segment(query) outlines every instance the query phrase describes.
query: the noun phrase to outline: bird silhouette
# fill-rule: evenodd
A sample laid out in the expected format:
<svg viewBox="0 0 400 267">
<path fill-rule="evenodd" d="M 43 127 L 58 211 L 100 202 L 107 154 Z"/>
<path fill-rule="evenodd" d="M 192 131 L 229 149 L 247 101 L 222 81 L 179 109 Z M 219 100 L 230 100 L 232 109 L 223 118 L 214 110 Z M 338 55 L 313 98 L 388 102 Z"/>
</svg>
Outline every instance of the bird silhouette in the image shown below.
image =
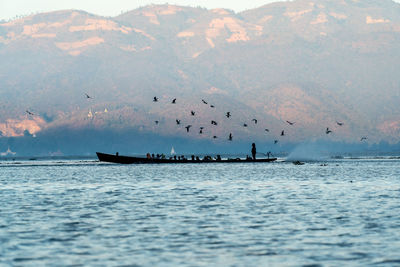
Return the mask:
<svg viewBox="0 0 400 267">
<path fill-rule="evenodd" d="M 332 131 L 328 128 L 330 127 L 326 128 L 326 129 L 325 133 L 328 134 L 332 133 Z"/>
<path fill-rule="evenodd" d="M 211 122 L 212 125 L 217 125 L 217 122 L 213 120 Z"/>
<path fill-rule="evenodd" d="M 189 132 L 189 130 L 192 126 L 193 125 L 188 125 L 184 128 L 186 128 L 187 132 Z"/>
<path fill-rule="evenodd" d="M 291 122 L 287 120 L 285 121 L 290 125 L 294 125 L 295 123 L 296 122 Z"/>
<path fill-rule="evenodd" d="M 214 105 L 210 105 L 211 108 L 215 108 L 215 106 Z"/>
<path fill-rule="evenodd" d="M 195 116 L 195 112 L 193 111 L 191 111 L 191 115 L 194 116 Z"/>
<path fill-rule="evenodd" d="M 92 99 L 91 95 L 90 97 L 86 92 L 85 95 L 87 99 Z"/>
<path fill-rule="evenodd" d="M 153 102 L 158 102 L 158 99 L 155 95 L 153 98 Z"/>
<path fill-rule="evenodd" d="M 176 104 L 176 100 L 178 99 L 174 98 L 171 103 L 172 104 Z"/>
<path fill-rule="evenodd" d="M 36 115 L 28 110 L 26 110 L 26 113 L 33 116 Z"/>
<path fill-rule="evenodd" d="M 157 120 L 156 119 L 155 124 L 158 125 L 159 121 Z"/>
<path fill-rule="evenodd" d="M 266 132 L 269 132 L 269 129 L 265 129 Z"/>
<path fill-rule="evenodd" d="M 256 119 L 252 119 L 252 120 L 256 125 L 258 122 L 258 120 Z"/>
<path fill-rule="evenodd" d="M 230 112 L 227 112 L 226 115 L 227 118 L 230 118 L 231 116 Z"/>
<path fill-rule="evenodd" d="M 369 139 L 366 137 L 361 137 L 360 141 L 362 142 L 363 141 Z"/>
<path fill-rule="evenodd" d="M 202 101 L 204 104 L 208 104 L 203 98 Z"/>
<path fill-rule="evenodd" d="M 243 127 L 247 127 L 248 126 L 245 122 L 243 125 Z"/>
<path fill-rule="evenodd" d="M 282 130 L 281 135 L 282 136 L 286 135 L 285 134 L 284 130 Z"/>
<path fill-rule="evenodd" d="M 180 125 L 181 121 L 181 120 L 176 119 L 176 124 L 179 125 Z"/>
<path fill-rule="evenodd" d="M 343 126 L 344 124 L 344 123 L 336 121 L 336 122 L 338 126 Z"/>
<path fill-rule="evenodd" d="M 278 140 L 274 140 L 274 144 L 277 144 L 278 142 Z"/>
<path fill-rule="evenodd" d="M 228 139 L 230 141 L 232 141 L 233 138 L 232 133 L 230 133 Z"/>
<path fill-rule="evenodd" d="M 200 127 L 199 130 L 200 128 L 199 133 L 199 134 L 203 134 L 203 131 L 204 127 Z"/>
<path fill-rule="evenodd" d="M 214 135 L 213 137 L 214 139 L 218 138 L 218 137 Z"/>
</svg>

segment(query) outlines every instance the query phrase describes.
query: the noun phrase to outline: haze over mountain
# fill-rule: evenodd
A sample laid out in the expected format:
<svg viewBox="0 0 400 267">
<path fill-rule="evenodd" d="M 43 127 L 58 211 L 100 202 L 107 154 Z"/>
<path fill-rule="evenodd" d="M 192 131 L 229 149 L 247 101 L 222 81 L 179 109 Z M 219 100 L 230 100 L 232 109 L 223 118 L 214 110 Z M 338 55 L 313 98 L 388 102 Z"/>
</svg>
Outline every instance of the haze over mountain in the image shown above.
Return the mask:
<svg viewBox="0 0 400 267">
<path fill-rule="evenodd" d="M 279 137 L 282 129 L 286 129 L 285 141 L 297 142 L 318 139 L 358 143 L 361 136 L 367 136 L 370 142 L 386 141 L 395 143 L 400 141 L 400 5 L 389 0 L 342 0 L 338 1 L 318 0 L 312 1 L 298 0 L 270 4 L 240 13 L 222 9 L 211 10 L 168 5 L 151 5 L 125 13 L 117 17 L 102 17 L 75 10 L 68 10 L 40 14 L 0 24 L 0 132 L 3 137 L 47 134 L 65 129 L 78 132 L 87 129 L 112 133 L 128 131 L 144 134 L 149 133 L 167 138 L 183 137 L 210 140 L 215 134 L 225 140 L 231 131 L 236 140 L 273 140 Z M 201 98 L 215 105 L 214 109 L 202 103 Z M 201 125 L 206 127 L 203 135 L 199 135 L 197 130 Z M 189 124 L 194 126 L 188 134 L 183 127 Z M 209 122 L 214 119 L 220 123 L 213 128 Z M 182 119 L 182 127 L 176 126 L 175 119 Z M 227 110 L 233 114 L 230 120 L 224 116 Z M 334 131 L 331 135 L 324 134 L 327 127 Z M 153 96 L 159 96 L 159 103 L 152 102 Z M 293 126 L 287 125 L 286 120 L 297 122 Z M 256 125 L 250 121 L 254 117 L 260 122 Z M 177 105 L 171 104 L 172 98 L 177 98 Z M 191 110 L 196 110 L 196 116 L 189 115 Z M 344 122 L 344 126 L 337 126 L 336 121 Z M 85 98 L 85 92 L 94 98 Z M 246 121 L 250 127 L 241 127 Z M 28 115 L 26 109 L 36 115 Z"/>
</svg>

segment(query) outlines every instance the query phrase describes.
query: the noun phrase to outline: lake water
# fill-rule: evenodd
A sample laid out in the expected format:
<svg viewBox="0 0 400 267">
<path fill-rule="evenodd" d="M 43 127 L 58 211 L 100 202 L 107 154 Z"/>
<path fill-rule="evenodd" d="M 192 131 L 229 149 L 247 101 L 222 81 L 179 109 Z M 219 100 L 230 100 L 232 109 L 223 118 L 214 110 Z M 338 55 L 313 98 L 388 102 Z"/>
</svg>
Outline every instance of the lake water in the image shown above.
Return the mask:
<svg viewBox="0 0 400 267">
<path fill-rule="evenodd" d="M 400 160 L 343 160 L 308 163 L 299 167 L 289 163 L 214 164 L 190 165 L 119 165 L 105 164 L 94 161 L 24 161 L 18 162 L 0 161 L 0 265 L 11 266 L 188 266 L 361 266 L 373 265 L 400 266 Z"/>
</svg>

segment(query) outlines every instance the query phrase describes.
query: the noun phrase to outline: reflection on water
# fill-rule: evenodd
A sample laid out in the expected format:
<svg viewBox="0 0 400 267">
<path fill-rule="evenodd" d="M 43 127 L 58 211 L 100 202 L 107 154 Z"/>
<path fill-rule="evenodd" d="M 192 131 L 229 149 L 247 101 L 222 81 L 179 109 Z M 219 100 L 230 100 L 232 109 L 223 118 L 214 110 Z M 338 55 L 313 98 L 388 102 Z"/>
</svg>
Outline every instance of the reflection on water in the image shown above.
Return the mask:
<svg viewBox="0 0 400 267">
<path fill-rule="evenodd" d="M 1 162 L 0 170 L 0 265 L 67 265 L 194 266 L 297 266 L 314 264 L 327 265 L 400 265 L 400 160 L 343 160 L 320 163 L 316 162 L 298 166 L 289 163 L 176 165 L 125 165 L 102 164 L 91 160 L 83 161 Z"/>
</svg>

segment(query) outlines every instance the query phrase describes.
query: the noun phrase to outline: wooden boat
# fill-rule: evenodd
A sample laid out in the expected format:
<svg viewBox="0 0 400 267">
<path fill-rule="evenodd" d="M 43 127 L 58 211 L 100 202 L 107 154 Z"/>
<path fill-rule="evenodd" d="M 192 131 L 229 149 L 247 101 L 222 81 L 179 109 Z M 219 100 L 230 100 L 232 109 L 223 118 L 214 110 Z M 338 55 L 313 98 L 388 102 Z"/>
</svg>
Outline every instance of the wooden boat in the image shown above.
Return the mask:
<svg viewBox="0 0 400 267">
<path fill-rule="evenodd" d="M 151 159 L 141 157 L 125 156 L 120 155 L 116 154 L 108 154 L 104 153 L 96 152 L 99 161 L 106 162 L 124 164 L 177 164 L 188 163 L 192 164 L 209 163 L 249 163 L 268 162 L 272 162 L 277 160 L 277 158 L 268 158 L 252 160 L 238 159 L 240 158 L 234 159 L 223 159 L 217 160 L 213 159 L 205 160 L 197 160 L 187 159 L 181 160 L 167 159 L 163 159 L 149 158 Z"/>
</svg>

